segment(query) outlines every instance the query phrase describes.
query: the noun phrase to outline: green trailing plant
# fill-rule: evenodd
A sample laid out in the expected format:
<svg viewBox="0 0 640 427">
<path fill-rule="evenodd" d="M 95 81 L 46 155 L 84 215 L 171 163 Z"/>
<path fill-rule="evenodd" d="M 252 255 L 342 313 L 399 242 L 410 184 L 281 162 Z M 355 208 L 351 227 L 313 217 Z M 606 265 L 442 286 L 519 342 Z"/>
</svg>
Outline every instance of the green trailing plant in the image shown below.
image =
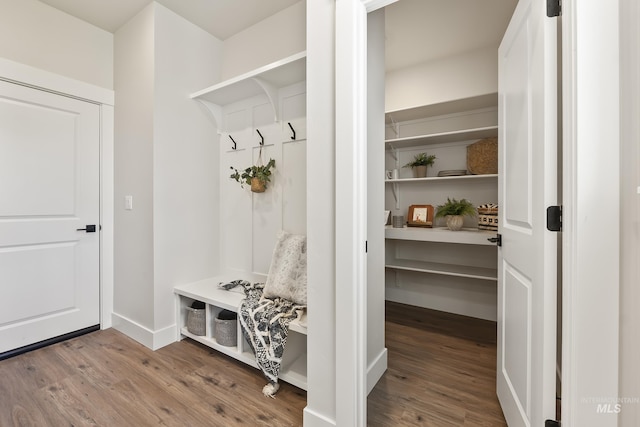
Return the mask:
<svg viewBox="0 0 640 427">
<path fill-rule="evenodd" d="M 469 216 L 476 216 L 476 210 L 472 203 L 464 199 L 459 200 L 447 198 L 447 202 L 441 205 L 437 206 L 436 218 L 440 218 L 445 217 L 450 215 Z"/>
<path fill-rule="evenodd" d="M 436 155 L 427 155 L 427 153 L 420 153 L 415 155 L 413 160 L 405 165 L 404 167 L 408 167 L 411 168 L 419 166 L 432 166 L 436 159 Z"/>
<path fill-rule="evenodd" d="M 251 185 L 252 183 L 252 179 L 255 178 L 262 182 L 265 186 L 270 180 L 272 173 L 271 169 L 275 167 L 275 160 L 271 158 L 266 165 L 254 165 L 245 169 L 242 173 L 232 166 L 229 168 L 234 171 L 229 177 L 240 183 L 241 187 L 244 188 L 244 184 Z"/>
</svg>

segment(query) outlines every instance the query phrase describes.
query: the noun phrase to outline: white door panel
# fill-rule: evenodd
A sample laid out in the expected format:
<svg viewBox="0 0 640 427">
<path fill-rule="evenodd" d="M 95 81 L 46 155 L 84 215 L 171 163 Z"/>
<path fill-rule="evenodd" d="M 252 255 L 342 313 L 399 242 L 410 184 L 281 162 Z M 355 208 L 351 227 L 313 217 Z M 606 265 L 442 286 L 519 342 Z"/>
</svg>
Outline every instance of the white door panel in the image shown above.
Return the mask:
<svg viewBox="0 0 640 427">
<path fill-rule="evenodd" d="M 99 324 L 99 232 L 89 233 L 77 230 L 94 223 L 99 230 L 99 107 L 91 103 L 11 83 L 0 82 L 0 352 L 4 352 L 91 326 Z"/>
<path fill-rule="evenodd" d="M 500 231 L 503 245 L 499 251 L 498 284 L 498 328 L 497 393 L 509 426 L 543 426 L 545 419 L 555 419 L 556 306 L 557 238 L 555 234 L 546 230 L 546 206 L 557 204 L 557 26 L 557 18 L 546 18 L 546 2 L 542 0 L 520 0 L 499 49 L 499 203 L 501 211 Z"/>
</svg>

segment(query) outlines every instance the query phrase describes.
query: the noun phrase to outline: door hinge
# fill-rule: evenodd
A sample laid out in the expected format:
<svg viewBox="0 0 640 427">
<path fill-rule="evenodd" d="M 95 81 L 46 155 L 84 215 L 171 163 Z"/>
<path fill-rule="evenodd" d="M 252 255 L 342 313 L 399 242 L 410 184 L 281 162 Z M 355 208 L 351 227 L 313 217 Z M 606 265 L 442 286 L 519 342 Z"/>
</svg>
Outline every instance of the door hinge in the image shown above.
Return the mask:
<svg viewBox="0 0 640 427">
<path fill-rule="evenodd" d="M 547 16 L 550 17 L 556 17 L 561 15 L 561 0 L 547 0 Z"/>
<path fill-rule="evenodd" d="M 497 243 L 495 244 L 499 247 L 503 246 L 502 245 L 502 238 L 501 234 L 498 233 L 495 238 L 488 238 L 487 240 L 493 243 Z"/>
<path fill-rule="evenodd" d="M 365 253 L 368 253 L 368 241 L 365 241 Z"/>
<path fill-rule="evenodd" d="M 547 229 L 550 231 L 558 232 L 562 230 L 562 206 L 549 206 L 546 211 L 547 221 Z"/>
<path fill-rule="evenodd" d="M 545 427 L 560 427 L 560 422 L 556 420 L 546 420 L 545 423 Z"/>
</svg>

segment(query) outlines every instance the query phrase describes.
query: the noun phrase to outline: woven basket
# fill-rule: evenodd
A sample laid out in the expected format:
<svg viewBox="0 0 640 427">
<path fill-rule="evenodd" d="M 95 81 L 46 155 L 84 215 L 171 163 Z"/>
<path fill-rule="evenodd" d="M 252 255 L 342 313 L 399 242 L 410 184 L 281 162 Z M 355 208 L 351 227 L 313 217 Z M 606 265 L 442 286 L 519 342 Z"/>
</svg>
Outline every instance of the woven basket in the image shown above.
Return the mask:
<svg viewBox="0 0 640 427">
<path fill-rule="evenodd" d="M 222 310 L 215 319 L 215 338 L 217 343 L 223 346 L 231 347 L 237 345 L 237 314 L 228 310 Z"/>
<path fill-rule="evenodd" d="M 194 335 L 201 336 L 205 335 L 206 326 L 205 315 L 205 309 L 198 309 L 190 307 L 186 307 L 188 312 L 187 319 L 187 330 Z"/>
<path fill-rule="evenodd" d="M 498 138 L 486 138 L 468 146 L 467 149 L 467 170 L 472 174 L 498 174 Z"/>
</svg>

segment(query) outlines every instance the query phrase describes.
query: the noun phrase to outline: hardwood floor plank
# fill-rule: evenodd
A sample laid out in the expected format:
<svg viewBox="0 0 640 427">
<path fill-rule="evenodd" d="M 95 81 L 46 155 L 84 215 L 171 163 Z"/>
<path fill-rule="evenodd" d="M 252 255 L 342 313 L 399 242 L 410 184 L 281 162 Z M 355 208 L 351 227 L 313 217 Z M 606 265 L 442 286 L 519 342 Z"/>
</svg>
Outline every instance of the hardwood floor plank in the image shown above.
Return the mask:
<svg viewBox="0 0 640 427">
<path fill-rule="evenodd" d="M 283 382 L 276 399 L 265 398 L 260 391 L 267 382 L 260 371 L 188 339 L 153 351 L 112 329 L 96 332 L 0 362 L 0 426 L 107 426 L 228 427 L 241 426 L 298 427 L 302 425 L 302 412 L 306 404 L 306 392 Z M 495 323 L 482 321 L 393 303 L 387 303 L 386 339 L 389 356 L 388 370 L 368 398 L 369 427 L 432 426 L 506 426 L 495 393 Z"/>
<path fill-rule="evenodd" d="M 391 302 L 387 302 L 385 335 L 388 352 L 388 370 L 368 397 L 368 426 L 373 427 L 402 426 L 434 426 L 438 427 L 472 425 L 506 426 L 495 392 L 496 358 L 496 328 L 495 323 Z"/>
</svg>

